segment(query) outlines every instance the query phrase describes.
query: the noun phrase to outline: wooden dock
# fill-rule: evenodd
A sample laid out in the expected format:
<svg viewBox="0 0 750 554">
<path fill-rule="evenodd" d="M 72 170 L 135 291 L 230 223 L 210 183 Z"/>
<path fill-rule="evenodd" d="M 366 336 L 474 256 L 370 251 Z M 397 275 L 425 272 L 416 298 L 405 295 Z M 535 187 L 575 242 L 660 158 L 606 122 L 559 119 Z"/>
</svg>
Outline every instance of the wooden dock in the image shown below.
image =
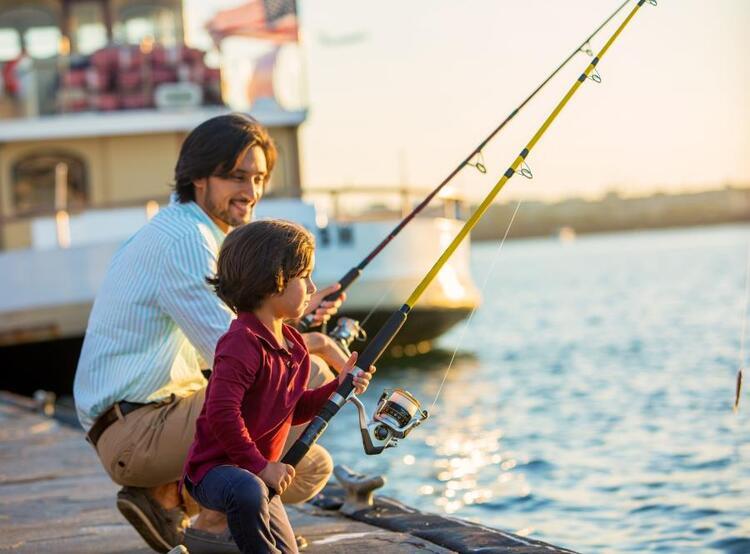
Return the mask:
<svg viewBox="0 0 750 554">
<path fill-rule="evenodd" d="M 100 465 L 94 452 L 83 439 L 82 431 L 33 410 L 33 402 L 3 392 L 0 396 L 0 552 L 36 553 L 41 552 L 72 553 L 147 553 L 152 552 L 114 507 L 118 486 L 112 483 Z M 295 532 L 306 537 L 309 544 L 304 553 L 411 553 L 484 552 L 516 554 L 537 553 L 553 554 L 572 552 L 542 542 L 436 515 L 419 512 L 388 498 L 378 498 L 374 508 L 346 516 L 335 509 L 341 490 L 334 486 L 325 490 L 324 502 L 287 507 Z"/>
</svg>

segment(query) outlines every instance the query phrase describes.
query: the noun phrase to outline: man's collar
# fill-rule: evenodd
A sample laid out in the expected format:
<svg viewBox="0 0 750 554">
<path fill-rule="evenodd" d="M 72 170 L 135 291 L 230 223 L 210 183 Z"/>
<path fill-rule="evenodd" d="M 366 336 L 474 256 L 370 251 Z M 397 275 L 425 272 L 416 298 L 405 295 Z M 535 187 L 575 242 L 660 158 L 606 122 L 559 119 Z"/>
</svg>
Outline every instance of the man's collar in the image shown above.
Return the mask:
<svg viewBox="0 0 750 554">
<path fill-rule="evenodd" d="M 194 201 L 189 201 L 180 204 L 195 217 L 205 223 L 209 228 L 219 244 L 221 244 L 228 234 L 221 230 L 218 226 L 204 210 Z"/>
</svg>

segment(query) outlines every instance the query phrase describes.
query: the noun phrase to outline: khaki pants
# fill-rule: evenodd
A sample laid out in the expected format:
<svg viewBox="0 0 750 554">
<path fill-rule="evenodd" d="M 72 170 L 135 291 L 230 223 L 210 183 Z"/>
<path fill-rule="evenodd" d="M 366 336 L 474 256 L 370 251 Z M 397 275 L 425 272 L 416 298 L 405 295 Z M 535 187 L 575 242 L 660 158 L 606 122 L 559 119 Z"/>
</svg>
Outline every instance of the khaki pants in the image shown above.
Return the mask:
<svg viewBox="0 0 750 554">
<path fill-rule="evenodd" d="M 190 396 L 171 399 L 162 403 L 142 407 L 113 423 L 100 437 L 96 450 L 104 467 L 114 482 L 122 486 L 153 487 L 181 480 L 188 451 L 193 441 L 196 422 L 205 400 L 205 388 Z M 322 447 L 315 444 L 296 467 L 296 475 L 292 483 L 280 498 L 286 503 L 302 502 L 311 498 L 323 488 L 331 475 L 333 466 L 330 454 Z M 316 356 L 311 356 L 311 374 L 307 388 L 317 388 L 333 379 L 334 375 L 325 362 Z M 285 452 L 303 431 L 305 425 L 293 427 L 284 449 Z"/>
</svg>

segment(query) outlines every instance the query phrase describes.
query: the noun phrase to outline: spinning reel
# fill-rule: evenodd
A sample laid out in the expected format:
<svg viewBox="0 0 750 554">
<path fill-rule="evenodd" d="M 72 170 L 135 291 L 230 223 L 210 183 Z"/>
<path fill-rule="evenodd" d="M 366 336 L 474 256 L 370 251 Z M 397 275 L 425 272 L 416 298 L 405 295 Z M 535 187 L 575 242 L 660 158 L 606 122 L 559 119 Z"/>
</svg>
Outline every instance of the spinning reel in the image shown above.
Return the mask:
<svg viewBox="0 0 750 554">
<path fill-rule="evenodd" d="M 369 455 L 380 454 L 384 449 L 397 446 L 398 440 L 405 438 L 412 429 L 417 426 L 428 417 L 428 411 L 420 409 L 420 402 L 406 390 L 398 388 L 393 390 L 385 390 L 381 396 L 372 418 L 368 423 L 364 405 L 353 392 L 348 399 L 354 404 L 358 412 L 364 450 Z M 350 346 L 355 340 L 364 342 L 367 338 L 367 334 L 358 321 L 346 317 L 342 317 L 337 320 L 336 326 L 329 334 L 347 355 L 351 355 Z"/>
<path fill-rule="evenodd" d="M 406 437 L 412 429 L 421 424 L 428 416 L 428 411 L 420 409 L 420 402 L 407 391 L 400 388 L 392 390 L 385 390 L 381 396 L 372 418 L 368 424 L 364 404 L 353 394 L 349 399 L 357 409 L 364 450 L 367 455 L 380 454 L 384 449 L 397 446 L 398 440 Z"/>
<path fill-rule="evenodd" d="M 364 342 L 367 338 L 367 334 L 358 321 L 347 317 L 340 317 L 337 321 L 335 328 L 327 334 L 343 349 L 347 356 L 351 355 L 350 347 L 354 340 Z"/>
</svg>

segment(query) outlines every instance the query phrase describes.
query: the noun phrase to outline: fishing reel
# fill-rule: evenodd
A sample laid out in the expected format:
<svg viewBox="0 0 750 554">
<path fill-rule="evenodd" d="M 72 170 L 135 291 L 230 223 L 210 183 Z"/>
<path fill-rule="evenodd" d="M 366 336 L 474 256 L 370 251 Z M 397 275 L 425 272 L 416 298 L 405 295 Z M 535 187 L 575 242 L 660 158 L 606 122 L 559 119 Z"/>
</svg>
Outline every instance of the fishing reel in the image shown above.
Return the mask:
<svg viewBox="0 0 750 554">
<path fill-rule="evenodd" d="M 347 317 L 340 317 L 337 321 L 335 328 L 327 334 L 329 335 L 346 354 L 347 356 L 351 355 L 350 345 L 355 341 L 364 342 L 367 338 L 367 334 L 358 321 Z"/>
<path fill-rule="evenodd" d="M 381 396 L 371 420 L 367 422 L 364 404 L 353 394 L 349 399 L 357 409 L 359 417 L 359 424 L 362 436 L 363 446 L 366 454 L 371 455 L 379 454 L 385 449 L 397 446 L 399 440 L 405 438 L 411 430 L 419 425 L 428 418 L 428 411 L 420 409 L 420 402 L 407 391 L 400 388 L 392 390 L 386 389 Z"/>
</svg>

